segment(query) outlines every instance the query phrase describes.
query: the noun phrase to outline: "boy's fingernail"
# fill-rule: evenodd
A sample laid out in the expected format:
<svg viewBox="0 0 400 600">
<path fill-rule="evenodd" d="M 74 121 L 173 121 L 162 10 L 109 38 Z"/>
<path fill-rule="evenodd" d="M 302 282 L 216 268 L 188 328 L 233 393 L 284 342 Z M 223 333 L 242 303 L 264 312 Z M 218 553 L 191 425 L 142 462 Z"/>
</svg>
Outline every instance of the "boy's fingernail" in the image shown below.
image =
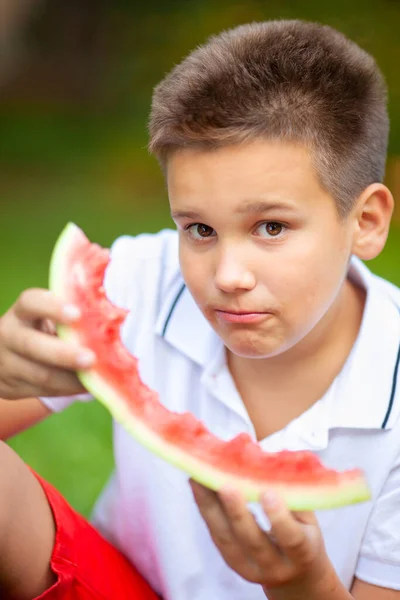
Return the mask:
<svg viewBox="0 0 400 600">
<path fill-rule="evenodd" d="M 93 352 L 89 351 L 84 351 L 79 354 L 77 358 L 78 365 L 84 368 L 87 367 L 92 366 L 95 361 L 95 356 Z"/>
<path fill-rule="evenodd" d="M 265 492 L 262 496 L 262 502 L 267 509 L 272 510 L 278 508 L 279 504 L 279 499 L 276 493 L 271 491 L 267 491 L 269 492 Z"/>
<path fill-rule="evenodd" d="M 76 306 L 72 305 L 65 305 L 63 308 L 63 312 L 64 316 L 68 319 L 74 320 L 78 319 L 81 315 L 80 311 Z"/>
</svg>

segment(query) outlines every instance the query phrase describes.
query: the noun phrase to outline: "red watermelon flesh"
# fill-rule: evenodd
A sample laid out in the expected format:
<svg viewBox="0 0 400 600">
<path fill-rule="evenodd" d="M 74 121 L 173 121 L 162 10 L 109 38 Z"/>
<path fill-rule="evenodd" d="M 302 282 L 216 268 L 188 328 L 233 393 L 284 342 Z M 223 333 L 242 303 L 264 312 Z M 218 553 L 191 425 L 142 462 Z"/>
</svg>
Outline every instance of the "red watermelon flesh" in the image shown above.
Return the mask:
<svg viewBox="0 0 400 600">
<path fill-rule="evenodd" d="M 196 480 L 215 490 L 228 483 L 240 489 L 248 500 L 258 500 L 264 489 L 273 488 L 279 492 L 292 510 L 310 510 L 335 507 L 369 499 L 369 491 L 362 472 L 358 469 L 341 472 L 326 468 L 314 453 L 307 451 L 285 451 L 267 454 L 249 434 L 243 433 L 226 442 L 213 435 L 202 422 L 190 413 L 174 413 L 161 404 L 157 393 L 145 385 L 140 379 L 137 359 L 129 353 L 121 341 L 120 328 L 127 314 L 124 310 L 112 304 L 106 296 L 103 284 L 105 272 L 110 260 L 109 251 L 89 241 L 80 228 L 70 222 L 65 228 L 58 240 L 53 253 L 50 271 L 50 288 L 67 302 L 77 305 L 83 317 L 73 327 L 59 327 L 59 335 L 93 350 L 96 355 L 95 368 L 77 374 L 88 391 L 108 408 L 114 418 L 125 426 L 135 438 L 149 449 L 186 472 Z"/>
</svg>

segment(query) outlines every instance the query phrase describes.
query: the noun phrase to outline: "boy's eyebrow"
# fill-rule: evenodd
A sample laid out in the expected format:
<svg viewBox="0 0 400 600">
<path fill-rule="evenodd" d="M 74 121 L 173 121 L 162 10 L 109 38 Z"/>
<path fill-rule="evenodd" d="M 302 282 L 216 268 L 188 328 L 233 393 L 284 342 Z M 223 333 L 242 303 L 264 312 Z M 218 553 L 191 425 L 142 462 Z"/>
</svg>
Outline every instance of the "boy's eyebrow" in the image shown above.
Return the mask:
<svg viewBox="0 0 400 600">
<path fill-rule="evenodd" d="M 259 200 L 261 201 L 251 201 L 246 203 L 235 211 L 238 214 L 258 214 L 277 209 L 283 210 L 282 209 L 294 211 L 295 207 L 291 203 L 287 203 L 283 201 L 273 201 L 269 202 Z M 199 219 L 203 216 L 194 211 L 177 210 L 170 213 L 173 219 L 185 218 L 194 219 Z"/>
<path fill-rule="evenodd" d="M 248 202 L 236 210 L 237 213 L 242 214 L 261 213 L 277 209 L 295 210 L 291 203 L 283 201 L 275 200 L 270 202 L 261 200 L 259 201 L 252 201 Z"/>
<path fill-rule="evenodd" d="M 174 219 L 185 218 L 193 219 L 197 219 L 202 218 L 200 214 L 193 211 L 177 210 L 178 211 L 172 211 L 170 216 Z"/>
</svg>

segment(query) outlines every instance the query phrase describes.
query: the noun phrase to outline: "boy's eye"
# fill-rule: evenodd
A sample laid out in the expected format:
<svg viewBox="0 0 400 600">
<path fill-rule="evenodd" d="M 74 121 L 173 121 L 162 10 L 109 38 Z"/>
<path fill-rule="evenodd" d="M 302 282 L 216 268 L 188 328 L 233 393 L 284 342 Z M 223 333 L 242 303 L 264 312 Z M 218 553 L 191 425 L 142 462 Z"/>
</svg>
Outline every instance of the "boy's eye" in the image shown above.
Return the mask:
<svg viewBox="0 0 400 600">
<path fill-rule="evenodd" d="M 258 226 L 256 230 L 257 234 L 261 237 L 269 238 L 274 237 L 279 237 L 283 233 L 286 228 L 282 223 L 270 221 L 271 222 L 265 222 Z"/>
<path fill-rule="evenodd" d="M 204 224 L 198 223 L 186 227 L 192 237 L 195 239 L 202 239 L 211 237 L 215 234 L 214 229 Z"/>
</svg>

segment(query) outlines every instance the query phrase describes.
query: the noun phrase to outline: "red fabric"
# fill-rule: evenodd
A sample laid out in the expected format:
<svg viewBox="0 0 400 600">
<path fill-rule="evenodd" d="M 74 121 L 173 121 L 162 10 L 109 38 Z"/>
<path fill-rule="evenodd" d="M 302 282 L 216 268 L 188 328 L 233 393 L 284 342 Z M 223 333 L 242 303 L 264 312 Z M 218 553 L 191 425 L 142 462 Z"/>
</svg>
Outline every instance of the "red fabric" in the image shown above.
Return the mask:
<svg viewBox="0 0 400 600">
<path fill-rule="evenodd" d="M 45 492 L 54 515 L 56 526 L 56 538 L 51 560 L 51 568 L 57 576 L 57 582 L 51 587 L 35 600 L 159 600 L 146 581 L 121 553 L 117 550 L 98 533 L 91 524 L 71 508 L 67 502 L 55 488 L 35 474 Z"/>
</svg>

